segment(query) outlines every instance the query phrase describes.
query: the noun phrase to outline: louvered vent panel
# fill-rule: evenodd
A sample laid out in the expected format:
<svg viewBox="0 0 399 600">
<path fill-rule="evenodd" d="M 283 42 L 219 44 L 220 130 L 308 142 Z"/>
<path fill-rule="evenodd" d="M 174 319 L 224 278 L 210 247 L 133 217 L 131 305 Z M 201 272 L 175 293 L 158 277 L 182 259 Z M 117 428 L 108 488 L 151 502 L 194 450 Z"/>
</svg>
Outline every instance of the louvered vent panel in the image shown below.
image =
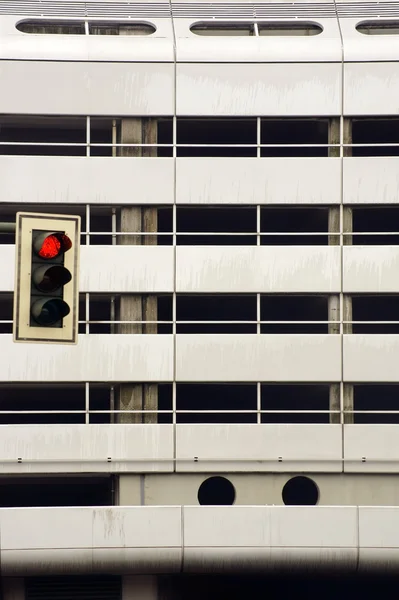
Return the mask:
<svg viewBox="0 0 399 600">
<path fill-rule="evenodd" d="M 182 3 L 172 3 L 172 12 L 174 17 L 196 18 L 222 18 L 226 19 L 239 18 L 293 18 L 297 17 L 312 18 L 317 16 L 327 18 L 336 16 L 334 5 L 333 3 L 292 3 L 288 4 L 282 3 L 236 3 L 232 4 L 226 3 L 207 3 L 189 4 L 181 2 Z"/>
<path fill-rule="evenodd" d="M 116 3 L 106 2 L 67 2 L 53 0 L 45 1 L 32 0 L 18 1 L 19 0 L 9 1 L 0 1 L 0 14 L 10 14 L 40 17 L 77 17 L 134 18 L 165 18 L 170 17 L 170 8 L 168 2 L 152 3 L 138 3 L 120 2 Z"/>
<path fill-rule="evenodd" d="M 109 576 L 70 576 L 68 577 L 33 577 L 25 579 L 25 600 L 121 600 L 121 578 Z"/>
<path fill-rule="evenodd" d="M 51 0 L 1 0 L 0 5 L 0 14 L 10 14 L 38 17 L 86 17 L 109 18 L 169 18 L 171 14 L 169 2 L 142 3 L 138 2 L 89 2 L 78 1 L 74 2 Z M 237 3 L 221 2 L 214 3 L 208 2 L 189 3 L 183 2 L 175 2 L 171 4 L 174 18 L 208 19 L 213 18 L 231 19 L 274 18 L 335 18 L 336 10 L 333 2 L 320 3 L 302 2 L 287 3 L 283 2 L 241 2 Z M 336 6 L 340 17 L 364 18 L 393 17 L 399 16 L 399 2 L 338 2 Z"/>
<path fill-rule="evenodd" d="M 353 2 L 354 3 L 337 3 L 337 9 L 340 17 L 350 17 L 354 18 L 361 17 L 395 17 L 399 16 L 399 2 L 390 2 L 374 3 L 376 2 L 369 3 L 361 2 L 357 3 Z"/>
</svg>

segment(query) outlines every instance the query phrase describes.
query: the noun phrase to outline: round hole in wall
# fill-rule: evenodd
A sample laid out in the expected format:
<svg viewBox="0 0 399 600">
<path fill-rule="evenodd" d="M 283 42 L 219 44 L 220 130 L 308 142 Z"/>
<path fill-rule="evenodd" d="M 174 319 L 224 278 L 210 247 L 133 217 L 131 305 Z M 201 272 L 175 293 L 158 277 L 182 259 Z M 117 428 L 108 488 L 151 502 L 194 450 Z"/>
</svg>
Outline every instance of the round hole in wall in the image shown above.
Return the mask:
<svg viewBox="0 0 399 600">
<path fill-rule="evenodd" d="M 198 501 L 200 505 L 232 505 L 235 500 L 235 489 L 232 483 L 224 477 L 214 476 L 206 479 L 200 486 L 198 492 Z"/>
<path fill-rule="evenodd" d="M 318 487 L 314 481 L 308 477 L 302 476 L 297 476 L 290 479 L 284 486 L 282 492 L 282 498 L 285 505 L 316 505 L 319 499 L 319 491 Z"/>
</svg>

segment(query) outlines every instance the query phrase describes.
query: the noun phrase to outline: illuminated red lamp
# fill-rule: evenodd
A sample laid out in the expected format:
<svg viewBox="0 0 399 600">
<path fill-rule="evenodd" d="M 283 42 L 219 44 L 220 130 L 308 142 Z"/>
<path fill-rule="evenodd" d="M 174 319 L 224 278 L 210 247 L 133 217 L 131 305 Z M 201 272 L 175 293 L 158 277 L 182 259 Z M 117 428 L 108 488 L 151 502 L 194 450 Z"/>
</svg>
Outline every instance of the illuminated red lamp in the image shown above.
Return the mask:
<svg viewBox="0 0 399 600">
<path fill-rule="evenodd" d="M 38 242 L 39 243 L 35 244 L 35 249 L 38 255 L 42 258 L 47 260 L 55 258 L 61 254 L 65 253 L 67 251 L 72 247 L 72 243 L 70 239 L 67 235 L 60 233 L 53 233 L 48 235 L 43 239 L 38 238 Z"/>
</svg>

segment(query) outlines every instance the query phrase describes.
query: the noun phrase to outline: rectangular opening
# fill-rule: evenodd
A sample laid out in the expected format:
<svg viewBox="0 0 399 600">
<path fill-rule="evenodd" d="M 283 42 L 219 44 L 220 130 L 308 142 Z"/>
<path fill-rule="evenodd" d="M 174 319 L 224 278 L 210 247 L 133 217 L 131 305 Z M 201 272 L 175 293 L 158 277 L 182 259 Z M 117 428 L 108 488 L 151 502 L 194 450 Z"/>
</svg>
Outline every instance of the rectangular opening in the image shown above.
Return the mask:
<svg viewBox="0 0 399 600">
<path fill-rule="evenodd" d="M 237 207 L 219 207 L 215 206 L 209 207 L 189 207 L 179 206 L 177 210 L 177 245 L 256 245 L 256 207 L 241 206 Z M 254 235 L 250 235 L 252 231 Z"/>
<path fill-rule="evenodd" d="M 111 145 L 120 143 L 121 118 L 99 117 L 90 117 L 90 157 L 118 156 L 122 155 L 120 147 Z M 156 127 L 157 131 L 156 144 L 168 144 L 170 147 L 155 147 L 151 148 L 152 152 L 146 153 L 146 156 L 168 157 L 173 156 L 173 119 L 169 117 L 164 117 L 160 118 L 156 118 Z M 146 143 L 144 139 L 141 139 L 136 142 Z M 94 144 L 108 144 L 105 146 L 97 146 Z M 137 152 L 137 156 L 140 156 L 141 152 Z"/>
<path fill-rule="evenodd" d="M 113 496 L 113 482 L 112 477 L 70 476 L 55 476 L 47 475 L 43 477 L 0 477 L 0 507 L 39 507 L 62 506 L 110 506 L 114 505 Z"/>
<path fill-rule="evenodd" d="M 261 384 L 261 409 L 264 411 L 286 411 L 281 413 L 262 413 L 261 420 L 262 423 L 329 423 L 329 413 L 311 412 L 294 413 L 289 411 L 329 411 L 329 385 L 325 384 Z"/>
<path fill-rule="evenodd" d="M 354 411 L 362 411 L 354 415 L 354 424 L 399 424 L 399 384 L 354 384 Z M 378 411 L 373 413 L 369 411 Z"/>
<path fill-rule="evenodd" d="M 24 600 L 122 600 L 122 578 L 118 576 L 105 575 L 95 574 L 97 575 L 81 576 L 70 575 L 64 576 L 24 577 L 25 589 L 25 595 Z"/>
<path fill-rule="evenodd" d="M 177 423 L 256 423 L 257 393 L 256 384 L 190 384 L 177 384 Z M 229 411 L 218 413 L 209 411 Z M 195 411 L 193 412 L 180 412 L 178 411 Z M 252 411 L 250 412 L 236 412 L 238 411 Z"/>
<path fill-rule="evenodd" d="M 353 321 L 372 321 L 369 324 L 365 323 L 353 324 L 353 333 L 362 334 L 399 334 L 399 295 L 362 295 L 360 296 L 352 296 L 352 314 Z M 379 321 L 398 321 L 398 324 L 379 323 Z"/>
<path fill-rule="evenodd" d="M 257 123 L 255 118 L 240 119 L 222 118 L 203 118 L 199 119 L 189 118 L 178 118 L 177 123 L 177 157 L 256 157 L 257 131 Z M 234 145 L 237 147 L 227 147 L 222 145 Z M 249 144 L 255 147 L 244 147 Z M 194 147 L 189 144 L 201 146 Z"/>
<path fill-rule="evenodd" d="M 214 333 L 256 333 L 256 295 L 231 295 L 220 294 L 216 295 L 177 295 L 177 333 L 187 334 L 190 333 L 207 334 Z M 223 321 L 254 321 L 254 324 L 225 323 Z M 188 323 L 184 324 L 180 321 L 198 321 L 198 323 Z M 207 321 L 220 321 L 217 323 L 207 323 Z"/>
<path fill-rule="evenodd" d="M 390 117 L 378 118 L 352 118 L 352 144 L 387 144 L 394 143 L 399 144 L 399 117 Z M 399 146 L 377 146 L 373 147 L 367 146 L 352 147 L 352 156 L 399 156 Z"/>
<path fill-rule="evenodd" d="M 86 117 L 55 116 L 26 116 L 0 115 L 0 142 L 9 142 L 10 144 L 0 146 L 0 155 L 57 156 L 86 156 Z M 41 143 L 49 145 L 34 145 Z M 19 143 L 13 145 L 14 141 Z M 73 144 L 84 144 L 79 146 Z M 60 145 L 50 145 L 54 143 Z"/>
<path fill-rule="evenodd" d="M 353 221 L 353 232 L 352 241 L 353 245 L 399 245 L 399 206 L 378 206 L 376 207 L 355 207 L 352 209 Z M 372 234 L 370 235 L 354 235 L 361 232 Z M 398 232 L 398 235 L 386 235 L 391 232 Z"/>
<path fill-rule="evenodd" d="M 328 133 L 329 124 L 328 119 L 289 119 L 261 119 L 261 144 L 274 144 L 282 147 L 261 147 L 261 157 L 328 157 L 328 147 L 284 147 L 284 145 L 299 144 L 329 144 Z"/>
<path fill-rule="evenodd" d="M 261 333 L 266 334 L 287 334 L 291 333 L 300 334 L 328 334 L 328 323 L 312 324 L 305 321 L 328 321 L 328 297 L 320 295 L 261 295 L 261 321 L 288 321 L 288 323 L 265 324 L 261 324 Z M 289 323 L 289 321 L 302 321 L 305 323 Z"/>
<path fill-rule="evenodd" d="M 261 245 L 285 245 L 289 246 L 298 245 L 328 245 L 328 207 L 291 207 L 261 207 L 261 232 L 269 235 L 261 235 Z M 290 233 L 296 235 L 285 235 Z M 322 235 L 314 235 L 318 233 Z"/>
<path fill-rule="evenodd" d="M 10 293 L 0 293 L 0 334 L 8 333 L 7 334 L 12 333 L 13 317 L 13 295 Z M 4 323 L 1 321 L 8 321 L 8 323 Z"/>
</svg>

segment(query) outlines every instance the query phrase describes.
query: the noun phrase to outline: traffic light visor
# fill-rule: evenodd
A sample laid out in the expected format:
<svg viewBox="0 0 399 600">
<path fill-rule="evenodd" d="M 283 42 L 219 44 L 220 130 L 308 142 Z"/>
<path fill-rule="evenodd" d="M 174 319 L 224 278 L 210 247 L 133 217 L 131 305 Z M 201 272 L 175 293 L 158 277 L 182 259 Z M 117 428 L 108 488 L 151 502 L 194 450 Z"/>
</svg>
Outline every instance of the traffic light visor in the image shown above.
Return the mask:
<svg viewBox="0 0 399 600">
<path fill-rule="evenodd" d="M 43 232 L 36 236 L 33 242 L 33 247 L 35 252 L 40 258 L 48 260 L 53 259 L 68 251 L 72 246 L 72 242 L 66 234 L 62 233 Z"/>
</svg>

